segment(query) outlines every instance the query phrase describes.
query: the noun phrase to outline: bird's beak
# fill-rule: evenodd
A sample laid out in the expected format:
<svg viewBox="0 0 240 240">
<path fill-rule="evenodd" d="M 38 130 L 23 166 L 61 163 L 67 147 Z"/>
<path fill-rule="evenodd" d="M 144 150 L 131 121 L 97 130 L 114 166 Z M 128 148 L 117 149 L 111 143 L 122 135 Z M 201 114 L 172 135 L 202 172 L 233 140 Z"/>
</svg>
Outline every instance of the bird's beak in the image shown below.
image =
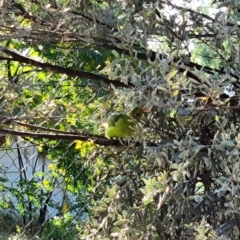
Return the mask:
<svg viewBox="0 0 240 240">
<path fill-rule="evenodd" d="M 145 115 L 147 114 L 147 110 L 145 108 L 141 108 L 141 113 Z"/>
</svg>

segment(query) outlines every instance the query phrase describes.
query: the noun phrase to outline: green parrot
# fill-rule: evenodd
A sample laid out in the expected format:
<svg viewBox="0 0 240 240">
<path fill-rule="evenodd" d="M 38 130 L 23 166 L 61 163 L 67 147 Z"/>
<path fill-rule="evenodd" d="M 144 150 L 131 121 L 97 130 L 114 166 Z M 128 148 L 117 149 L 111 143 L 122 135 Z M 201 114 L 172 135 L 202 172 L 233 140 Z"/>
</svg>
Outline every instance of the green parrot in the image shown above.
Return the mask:
<svg viewBox="0 0 240 240">
<path fill-rule="evenodd" d="M 142 115 L 142 114 L 146 114 L 146 113 L 145 109 L 138 107 L 136 107 L 131 111 L 130 115 L 129 115 L 125 113 L 114 113 L 109 116 L 108 121 L 108 122 L 102 125 L 105 127 L 105 136 L 110 139 L 115 137 L 124 138 L 129 137 L 133 135 L 136 123 L 136 120 L 139 120 Z"/>
</svg>

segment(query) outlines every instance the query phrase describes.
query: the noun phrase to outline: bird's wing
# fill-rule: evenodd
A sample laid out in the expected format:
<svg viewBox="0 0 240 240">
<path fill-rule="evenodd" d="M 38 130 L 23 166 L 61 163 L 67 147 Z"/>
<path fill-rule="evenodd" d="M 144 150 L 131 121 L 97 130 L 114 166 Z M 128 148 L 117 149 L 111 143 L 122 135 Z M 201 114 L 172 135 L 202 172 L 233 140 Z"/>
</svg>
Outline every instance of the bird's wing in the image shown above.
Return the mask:
<svg viewBox="0 0 240 240">
<path fill-rule="evenodd" d="M 109 128 L 111 126 L 116 126 L 120 119 L 121 121 L 127 118 L 129 117 L 125 114 L 119 113 L 114 113 L 110 115 L 108 119 L 108 124 Z"/>
</svg>

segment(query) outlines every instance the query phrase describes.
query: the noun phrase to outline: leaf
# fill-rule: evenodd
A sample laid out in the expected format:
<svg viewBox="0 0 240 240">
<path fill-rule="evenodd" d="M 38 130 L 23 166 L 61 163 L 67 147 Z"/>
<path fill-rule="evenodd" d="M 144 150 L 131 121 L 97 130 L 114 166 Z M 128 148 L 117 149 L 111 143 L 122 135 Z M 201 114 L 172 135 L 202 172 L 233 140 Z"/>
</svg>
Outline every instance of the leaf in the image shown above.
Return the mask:
<svg viewBox="0 0 240 240">
<path fill-rule="evenodd" d="M 217 144 L 219 145 L 215 145 L 215 147 L 217 150 L 224 151 L 225 150 L 223 146 L 220 145 L 222 144 Z"/>
<path fill-rule="evenodd" d="M 181 205 L 182 204 L 179 197 L 176 193 L 172 192 L 171 194 L 178 204 Z"/>
<path fill-rule="evenodd" d="M 131 229 L 128 229 L 127 228 L 126 233 L 139 234 L 143 232 L 144 231 L 133 228 L 129 228 Z"/>
<path fill-rule="evenodd" d="M 233 183 L 232 182 L 232 187 L 231 192 L 233 196 L 235 195 L 238 189 L 238 185 L 236 185 Z"/>
<path fill-rule="evenodd" d="M 119 53 L 115 50 L 113 50 L 111 51 L 113 55 L 117 58 L 121 58 L 120 57 Z"/>
<path fill-rule="evenodd" d="M 179 146 L 182 144 L 177 140 L 175 139 L 173 140 L 174 144 L 175 144 Z"/>
<path fill-rule="evenodd" d="M 171 166 L 172 169 L 179 169 L 179 164 L 175 163 L 174 162 Z"/>
<path fill-rule="evenodd" d="M 125 183 L 127 179 L 127 175 L 123 175 L 125 176 L 118 176 L 115 181 L 117 183 L 115 184 L 121 185 Z"/>
<path fill-rule="evenodd" d="M 147 196 L 145 195 L 143 199 L 142 198 L 143 203 L 145 206 L 152 202 L 153 200 L 152 196 Z"/>
<path fill-rule="evenodd" d="M 217 194 L 217 195 L 219 198 L 225 195 L 226 193 L 226 191 L 224 190 L 219 190 Z"/>
<path fill-rule="evenodd" d="M 219 145 L 220 148 L 234 147 L 236 146 L 232 141 L 228 140 L 224 142 Z"/>
<path fill-rule="evenodd" d="M 234 174 L 236 172 L 238 172 L 240 162 L 239 164 L 239 161 L 238 161 L 236 162 L 235 162 L 233 170 Z"/>
<path fill-rule="evenodd" d="M 120 226 L 126 223 L 128 221 L 126 219 L 122 219 L 120 220 L 119 220 L 116 222 L 114 224 L 115 227 Z"/>
<path fill-rule="evenodd" d="M 157 190 L 158 188 L 160 192 L 160 190 L 163 191 L 165 190 L 165 185 L 163 183 L 159 182 L 158 182 L 154 184 L 157 188 Z"/>
<path fill-rule="evenodd" d="M 178 73 L 178 69 L 173 68 L 167 75 L 167 80 L 169 81 Z"/>
<path fill-rule="evenodd" d="M 117 232 L 113 232 L 112 234 L 111 232 L 111 237 L 114 237 L 115 238 L 119 237 L 119 233 Z"/>
<path fill-rule="evenodd" d="M 225 1 L 220 4 L 219 4 L 217 8 L 226 7 L 227 7 L 227 6 L 232 4 L 232 0 L 227 0 L 229 1 Z"/>
<path fill-rule="evenodd" d="M 110 198 L 114 197 L 116 193 L 116 188 L 114 185 L 112 188 L 108 188 L 107 191 L 109 195 Z"/>
<path fill-rule="evenodd" d="M 179 155 L 178 157 L 181 159 L 187 156 L 189 152 L 189 150 L 184 150 L 186 151 L 182 151 Z"/>
<path fill-rule="evenodd" d="M 131 78 L 133 80 L 129 81 L 137 87 L 142 87 L 142 85 L 141 81 L 137 78 L 136 77 L 135 75 L 132 75 Z"/>
<path fill-rule="evenodd" d="M 229 175 L 231 175 L 231 172 L 228 166 L 225 166 L 224 171 L 225 169 L 225 172 Z"/>
<path fill-rule="evenodd" d="M 173 171 L 171 172 L 172 178 L 175 182 L 178 182 L 181 177 L 181 173 L 178 171 Z"/>
<path fill-rule="evenodd" d="M 173 93 L 173 96 L 177 96 L 179 94 L 179 90 L 175 90 Z"/>
<path fill-rule="evenodd" d="M 169 91 L 165 88 L 161 86 L 158 86 L 157 88 L 163 91 L 167 92 Z"/>
<path fill-rule="evenodd" d="M 228 30 L 228 34 L 231 34 L 239 29 L 238 26 L 232 26 L 234 27 L 229 27 Z"/>
<path fill-rule="evenodd" d="M 112 232 L 120 232 L 122 230 L 118 227 L 113 227 L 112 230 Z"/>
<path fill-rule="evenodd" d="M 127 218 L 131 217 L 136 211 L 137 213 L 138 208 L 136 207 L 131 207 L 133 208 L 129 208 L 127 212 L 126 217 Z"/>
</svg>

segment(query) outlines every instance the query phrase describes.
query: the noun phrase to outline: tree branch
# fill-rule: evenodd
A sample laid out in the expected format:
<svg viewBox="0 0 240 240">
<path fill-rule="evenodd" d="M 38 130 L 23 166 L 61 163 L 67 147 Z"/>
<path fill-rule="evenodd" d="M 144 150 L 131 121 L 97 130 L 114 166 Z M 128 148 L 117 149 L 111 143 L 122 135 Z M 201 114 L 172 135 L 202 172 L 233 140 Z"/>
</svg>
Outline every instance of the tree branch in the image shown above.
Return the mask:
<svg viewBox="0 0 240 240">
<path fill-rule="evenodd" d="M 108 140 L 106 137 L 92 134 L 85 134 L 87 135 L 81 134 L 77 134 L 73 132 L 72 134 L 68 133 L 69 134 L 55 134 L 45 133 L 41 133 L 22 131 L 18 131 L 0 128 L 0 133 L 8 135 L 8 134 L 11 135 L 25 137 L 29 137 L 37 139 L 41 139 L 43 138 L 51 140 L 74 140 L 89 141 L 94 143 L 98 145 L 107 146 L 121 146 L 121 144 L 120 142 L 116 140 L 112 141 Z"/>
<path fill-rule="evenodd" d="M 55 65 L 54 65 L 47 63 L 42 63 L 38 61 L 28 58 L 16 53 L 4 48 L 2 51 L 3 52 L 8 55 L 12 57 L 12 58 L 7 60 L 22 62 L 20 63 L 25 63 L 43 69 L 43 71 L 51 72 L 56 73 L 65 74 L 72 77 L 76 77 L 89 79 L 97 81 L 99 81 L 108 85 L 112 84 L 116 86 L 117 87 L 123 87 L 127 88 L 132 87 L 134 86 L 130 83 L 127 85 L 122 82 L 115 80 L 113 81 L 103 76 L 98 75 L 93 73 L 76 70 L 62 67 Z M 6 59 L 3 58 L 5 61 Z"/>
</svg>

